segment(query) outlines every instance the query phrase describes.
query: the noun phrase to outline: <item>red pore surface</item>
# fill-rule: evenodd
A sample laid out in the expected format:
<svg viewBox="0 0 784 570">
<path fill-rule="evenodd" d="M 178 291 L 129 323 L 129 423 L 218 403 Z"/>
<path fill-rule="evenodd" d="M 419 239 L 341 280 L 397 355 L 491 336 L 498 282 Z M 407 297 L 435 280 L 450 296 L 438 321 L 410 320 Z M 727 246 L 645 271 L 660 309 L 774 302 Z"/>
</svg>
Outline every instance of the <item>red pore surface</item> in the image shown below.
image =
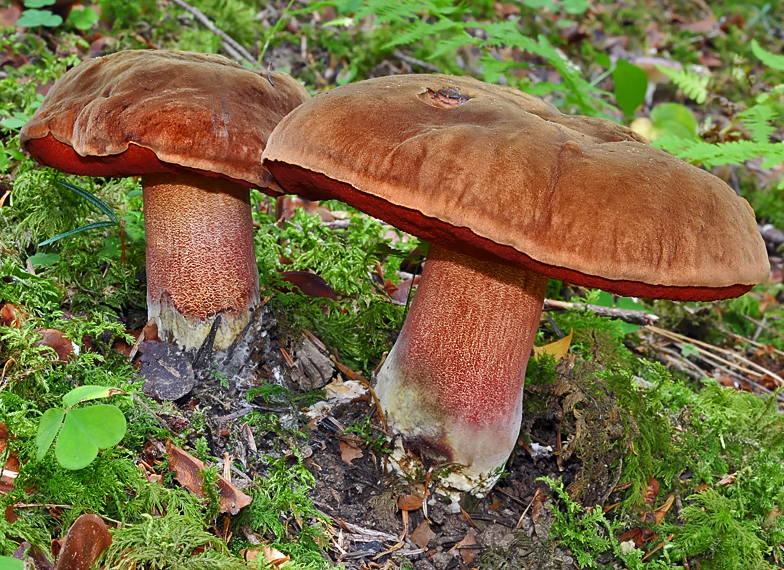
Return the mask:
<svg viewBox="0 0 784 570">
<path fill-rule="evenodd" d="M 656 299 L 661 298 L 685 301 L 704 301 L 738 297 L 751 289 L 754 285 L 740 284 L 725 287 L 669 286 L 622 280 L 612 280 L 572 270 L 568 268 L 548 265 L 534 259 L 519 250 L 478 235 L 469 228 L 452 226 L 437 218 L 427 216 L 416 210 L 393 204 L 383 198 L 358 190 L 350 185 L 298 166 L 267 159 L 265 164 L 282 188 L 295 189 L 298 195 L 313 200 L 323 199 L 327 197 L 341 200 L 369 214 L 432 243 L 437 243 L 474 257 L 503 264 L 524 267 L 552 278 L 588 287 L 598 288 L 620 295 Z M 493 195 L 487 195 L 487 200 L 493 200 Z"/>
<path fill-rule="evenodd" d="M 213 172 L 183 167 L 174 164 L 161 161 L 152 150 L 131 143 L 125 151 L 116 155 L 102 156 L 81 156 L 68 144 L 58 141 L 51 133 L 39 139 L 29 139 L 25 144 L 25 148 L 37 162 L 67 173 L 89 176 L 114 177 L 138 176 L 152 174 L 197 174 L 212 178 L 221 177 L 247 187 L 255 187 L 251 182 L 231 178 Z M 267 194 L 278 195 L 275 191 L 264 189 Z"/>
</svg>

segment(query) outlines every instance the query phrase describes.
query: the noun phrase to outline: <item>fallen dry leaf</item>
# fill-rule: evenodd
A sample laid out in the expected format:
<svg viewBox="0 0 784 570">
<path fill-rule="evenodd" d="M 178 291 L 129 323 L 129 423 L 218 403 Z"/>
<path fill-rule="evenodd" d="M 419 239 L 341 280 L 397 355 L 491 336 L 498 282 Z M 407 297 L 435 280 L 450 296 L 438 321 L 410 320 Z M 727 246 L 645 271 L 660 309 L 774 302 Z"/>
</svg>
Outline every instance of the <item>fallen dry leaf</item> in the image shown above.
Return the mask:
<svg viewBox="0 0 784 570">
<path fill-rule="evenodd" d="M 276 568 L 280 568 L 287 562 L 290 560 L 290 556 L 286 555 L 278 550 L 266 545 L 262 546 L 243 550 L 242 553 L 246 561 L 253 562 L 261 555 L 266 562 L 268 564 Z"/>
<path fill-rule="evenodd" d="M 404 495 L 398 498 L 398 508 L 403 511 L 414 511 L 422 508 L 424 500 L 423 498 L 418 496 L 408 494 L 410 495 Z"/>
<path fill-rule="evenodd" d="M 83 514 L 75 521 L 63 539 L 52 541 L 52 553 L 59 556 L 54 570 L 88 570 L 100 555 L 113 542 L 107 526 L 99 516 L 92 514 Z"/>
<path fill-rule="evenodd" d="M 362 451 L 355 445 L 349 442 L 346 442 L 342 440 L 339 440 L 339 444 L 341 452 L 341 457 L 344 462 L 351 464 L 354 459 L 358 459 L 364 456 L 363 455 Z"/>
<path fill-rule="evenodd" d="M 16 4 L 13 4 L 6 8 L 0 9 L 0 26 L 5 28 L 14 27 L 21 16 L 22 12 L 22 7 Z"/>
<path fill-rule="evenodd" d="M 0 308 L 0 325 L 16 329 L 20 327 L 24 320 L 29 317 L 22 309 L 12 303 L 4 303 Z"/>
<path fill-rule="evenodd" d="M 436 537 L 436 533 L 431 530 L 427 521 L 422 521 L 410 535 L 411 540 L 418 546 L 421 548 L 426 548 L 429 542 Z"/>
<path fill-rule="evenodd" d="M 167 441 L 166 450 L 169 455 L 169 469 L 176 472 L 175 478 L 181 485 L 200 498 L 204 498 L 203 486 L 204 482 L 202 474 L 204 463 L 184 450 Z M 244 507 L 250 504 L 252 499 L 218 474 L 218 484 L 220 495 L 221 512 L 228 513 L 235 515 Z"/>
<path fill-rule="evenodd" d="M 573 332 L 572 330 L 568 335 L 552 343 L 539 347 L 534 347 L 534 354 L 539 357 L 543 354 L 548 354 L 554 357 L 557 362 L 564 358 L 568 352 L 572 338 Z"/>
<path fill-rule="evenodd" d="M 71 340 L 67 338 L 63 332 L 55 329 L 37 329 L 36 332 L 42 335 L 41 339 L 35 342 L 35 345 L 43 345 L 53 348 L 58 356 L 58 360 L 62 362 L 68 362 L 70 356 L 74 354 L 77 350 L 76 346 Z"/>
<path fill-rule="evenodd" d="M 453 547 L 449 552 L 453 554 L 459 553 L 466 564 L 472 564 L 480 550 L 472 548 L 466 548 L 477 544 L 473 529 L 470 529 L 464 538 Z"/>
<path fill-rule="evenodd" d="M 305 271 L 285 271 L 280 273 L 281 279 L 292 285 L 303 294 L 310 297 L 328 298 L 333 300 L 337 300 L 337 296 L 332 288 L 323 278 L 316 274 Z"/>
<path fill-rule="evenodd" d="M 14 486 L 15 479 L 18 474 L 20 465 L 19 464 L 17 453 L 13 452 L 7 459 L 5 463 L 0 470 L 0 494 L 6 494 L 12 490 Z M 8 444 L 8 440 L 10 436 L 7 427 L 4 423 L 0 423 L 0 456 L 4 456 Z"/>
</svg>

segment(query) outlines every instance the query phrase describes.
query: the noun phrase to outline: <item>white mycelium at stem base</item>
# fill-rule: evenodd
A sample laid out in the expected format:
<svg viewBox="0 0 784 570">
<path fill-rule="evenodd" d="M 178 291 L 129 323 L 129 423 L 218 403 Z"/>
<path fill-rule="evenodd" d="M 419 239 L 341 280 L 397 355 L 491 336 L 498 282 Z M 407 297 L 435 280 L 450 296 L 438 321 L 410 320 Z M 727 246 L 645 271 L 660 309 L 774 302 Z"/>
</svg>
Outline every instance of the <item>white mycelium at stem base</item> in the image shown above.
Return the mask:
<svg viewBox="0 0 784 570">
<path fill-rule="evenodd" d="M 161 175 L 143 176 L 145 225 L 147 250 L 148 316 L 156 318 L 161 339 L 174 338 L 183 349 L 198 349 L 207 336 L 216 315 L 220 313 L 221 319 L 214 345 L 218 350 L 226 349 L 249 320 L 251 308 L 259 302 L 258 270 L 255 259 L 251 210 L 248 188 L 227 180 L 196 175 Z"/>
<path fill-rule="evenodd" d="M 419 287 L 400 335 L 377 377 L 376 391 L 391 431 L 399 436 L 408 455 L 397 453 L 400 468 L 408 469 L 411 456 L 424 458 L 425 464 L 452 463 L 460 466 L 443 483 L 450 487 L 480 494 L 492 487 L 518 439 L 522 416 L 522 399 L 526 367 L 532 348 L 543 304 L 547 278 L 535 272 L 484 261 L 431 244 Z"/>
</svg>

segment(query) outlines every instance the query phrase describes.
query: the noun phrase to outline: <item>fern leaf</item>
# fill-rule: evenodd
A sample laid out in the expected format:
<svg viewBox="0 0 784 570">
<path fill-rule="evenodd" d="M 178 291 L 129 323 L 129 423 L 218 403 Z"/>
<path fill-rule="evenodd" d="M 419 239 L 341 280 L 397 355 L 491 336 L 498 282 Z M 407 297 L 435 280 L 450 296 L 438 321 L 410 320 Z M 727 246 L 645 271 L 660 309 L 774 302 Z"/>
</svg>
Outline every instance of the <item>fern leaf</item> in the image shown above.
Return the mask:
<svg viewBox="0 0 784 570">
<path fill-rule="evenodd" d="M 702 164 L 707 168 L 727 164 L 741 164 L 748 160 L 764 157 L 761 168 L 769 168 L 784 161 L 784 143 L 777 143 L 749 141 L 735 141 L 723 143 L 712 144 L 702 141 L 688 140 L 673 136 L 666 136 L 655 140 L 650 144 L 671 153 L 688 162 Z"/>
<path fill-rule="evenodd" d="M 774 118 L 776 114 L 773 108 L 767 105 L 755 105 L 738 114 L 744 125 L 751 133 L 752 140 L 759 143 L 766 143 L 770 141 L 771 135 L 775 132 L 776 128 L 769 123 Z"/>
<path fill-rule="evenodd" d="M 751 44 L 752 51 L 759 60 L 770 68 L 780 71 L 784 71 L 784 56 L 774 54 L 762 48 L 756 40 L 752 39 Z"/>
<path fill-rule="evenodd" d="M 707 98 L 707 85 L 711 78 L 707 76 L 703 77 L 691 71 L 672 69 L 661 66 L 657 66 L 658 69 L 670 77 L 676 85 L 684 91 L 686 95 L 699 104 L 704 103 Z"/>
<path fill-rule="evenodd" d="M 439 55 L 463 45 L 471 43 L 472 39 L 468 34 L 463 31 L 461 24 L 445 18 L 434 23 L 430 23 L 422 20 L 418 20 L 412 24 L 393 40 L 384 45 L 384 49 L 395 47 L 401 45 L 413 43 L 418 41 L 425 36 L 435 36 L 443 32 L 454 31 L 455 37 L 440 39 L 437 53 L 430 53 L 429 59 L 435 58 Z M 441 42 L 447 42 L 451 45 L 447 49 L 442 48 Z"/>
</svg>

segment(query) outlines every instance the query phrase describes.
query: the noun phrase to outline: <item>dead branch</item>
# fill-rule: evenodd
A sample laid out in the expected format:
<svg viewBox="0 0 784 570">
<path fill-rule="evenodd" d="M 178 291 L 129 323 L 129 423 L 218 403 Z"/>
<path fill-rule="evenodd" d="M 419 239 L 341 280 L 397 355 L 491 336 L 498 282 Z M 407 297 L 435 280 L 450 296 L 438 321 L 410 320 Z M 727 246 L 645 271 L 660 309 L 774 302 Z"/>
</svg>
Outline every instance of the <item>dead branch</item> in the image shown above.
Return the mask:
<svg viewBox="0 0 784 570">
<path fill-rule="evenodd" d="M 544 303 L 543 310 L 547 311 L 556 310 L 588 310 L 598 315 L 621 320 L 629 323 L 643 326 L 648 325 L 652 325 L 659 320 L 658 316 L 644 311 L 636 310 L 619 309 L 588 304 L 582 304 L 546 299 Z"/>
<path fill-rule="evenodd" d="M 206 15 L 197 8 L 190 5 L 183 0 L 170 0 L 190 14 L 211 32 L 220 37 L 223 41 L 223 46 L 232 58 L 239 60 L 245 59 L 248 63 L 254 67 L 258 67 L 257 63 L 249 51 L 240 44 L 225 32 L 217 27 Z"/>
</svg>

